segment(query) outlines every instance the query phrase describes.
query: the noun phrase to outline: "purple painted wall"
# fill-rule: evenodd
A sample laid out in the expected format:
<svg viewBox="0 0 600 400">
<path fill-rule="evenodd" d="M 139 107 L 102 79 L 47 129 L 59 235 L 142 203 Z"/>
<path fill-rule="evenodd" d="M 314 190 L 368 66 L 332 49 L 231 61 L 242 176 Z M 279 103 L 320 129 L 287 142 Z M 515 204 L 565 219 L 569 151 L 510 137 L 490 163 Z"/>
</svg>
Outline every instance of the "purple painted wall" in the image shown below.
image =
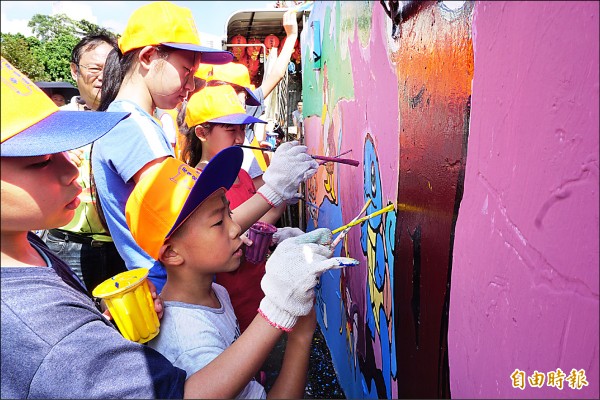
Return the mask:
<svg viewBox="0 0 600 400">
<path fill-rule="evenodd" d="M 599 195 L 599 117 L 599 42 L 599 2 L 476 2 L 473 19 L 474 72 L 472 91 L 472 105 L 464 193 L 456 224 L 448 335 L 451 389 L 452 397 L 557 398 L 598 398 L 599 354 L 599 257 Z M 514 388 L 511 375 L 517 368 L 529 377 L 536 372 L 546 374 L 542 387 L 533 387 L 526 381 L 525 389 Z M 573 369 L 585 371 L 588 385 L 579 390 L 570 388 L 567 378 Z M 548 384 L 548 373 L 556 373 L 559 367 L 566 374 L 562 390 Z"/>
</svg>

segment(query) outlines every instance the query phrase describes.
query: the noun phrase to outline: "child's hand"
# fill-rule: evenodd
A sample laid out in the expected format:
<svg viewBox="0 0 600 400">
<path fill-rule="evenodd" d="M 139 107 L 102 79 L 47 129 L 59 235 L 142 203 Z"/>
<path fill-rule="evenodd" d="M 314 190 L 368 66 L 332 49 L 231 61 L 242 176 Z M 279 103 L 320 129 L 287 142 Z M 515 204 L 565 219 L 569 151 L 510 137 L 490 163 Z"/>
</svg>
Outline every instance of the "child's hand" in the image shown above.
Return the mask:
<svg viewBox="0 0 600 400">
<path fill-rule="evenodd" d="M 285 227 L 281 228 L 278 228 L 276 232 L 273 234 L 272 239 L 271 245 L 275 245 L 281 242 L 286 239 L 298 236 L 304 234 L 305 232 L 298 228 L 292 227 Z"/>
<path fill-rule="evenodd" d="M 248 231 L 245 232 L 245 233 L 240 236 L 240 238 L 242 241 L 243 245 L 248 246 L 252 246 L 253 242 L 248 236 Z"/>
<path fill-rule="evenodd" d="M 282 143 L 276 150 L 269 166 L 262 176 L 264 183 L 257 191 L 269 204 L 276 207 L 287 200 L 297 197 L 299 185 L 305 180 L 313 176 L 317 171 L 319 165 L 307 152 L 307 147 L 300 144 L 296 141 Z"/>
<path fill-rule="evenodd" d="M 297 14 L 297 10 L 289 10 L 284 13 L 283 18 L 283 26 L 287 36 L 289 36 L 293 34 L 297 35 L 298 33 Z"/>
<path fill-rule="evenodd" d="M 70 150 L 67 152 L 71 161 L 78 167 L 80 167 L 81 166 L 84 159 L 84 153 L 83 149 L 72 149 L 74 150 Z"/>
<path fill-rule="evenodd" d="M 298 317 L 309 314 L 314 307 L 314 287 L 318 284 L 318 279 L 325 271 L 348 266 L 358 265 L 358 261 L 350 258 L 340 257 L 331 258 L 334 252 L 330 249 L 332 234 L 328 228 L 320 228 L 305 234 L 283 241 L 271 255 L 266 264 L 264 276 L 261 281 L 261 287 L 265 295 L 260 304 L 259 313 L 273 326 L 288 331 L 296 324 Z"/>
<path fill-rule="evenodd" d="M 164 306 L 162 298 L 158 295 L 156 291 L 156 287 L 150 279 L 147 279 L 147 281 L 152 297 L 154 301 L 155 312 L 156 312 L 159 320 L 162 319 L 164 312 Z M 106 305 L 103 299 L 101 302 L 101 309 L 105 309 L 103 313 L 107 320 L 112 320 L 112 316 L 109 309 L 106 306 Z"/>
<path fill-rule="evenodd" d="M 156 287 L 150 279 L 147 279 L 147 281 L 154 303 L 155 310 L 157 314 L 159 320 L 162 319 L 162 318 L 164 311 L 163 301 L 157 293 L 156 288 Z"/>
</svg>

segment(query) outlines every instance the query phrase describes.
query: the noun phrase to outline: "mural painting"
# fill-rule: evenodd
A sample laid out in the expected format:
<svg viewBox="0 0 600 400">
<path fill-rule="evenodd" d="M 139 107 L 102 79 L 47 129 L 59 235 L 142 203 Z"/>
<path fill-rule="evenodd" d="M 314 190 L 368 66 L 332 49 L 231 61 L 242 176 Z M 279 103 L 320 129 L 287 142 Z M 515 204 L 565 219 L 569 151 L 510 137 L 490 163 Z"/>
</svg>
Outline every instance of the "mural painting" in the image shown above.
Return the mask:
<svg viewBox="0 0 600 400">
<path fill-rule="evenodd" d="M 337 228 L 348 222 L 369 202 L 365 215 L 397 203 L 396 210 L 371 219 L 352 229 L 343 242 L 336 247 L 335 254 L 352 256 L 362 262 L 358 267 L 329 272 L 322 277 L 317 294 L 317 309 L 319 321 L 331 352 L 337 374 L 347 398 L 395 398 L 410 395 L 437 396 L 440 377 L 437 367 L 441 364 L 439 352 L 445 295 L 443 288 L 448 280 L 452 225 L 455 218 L 455 199 L 461 187 L 460 175 L 468 121 L 469 85 L 472 74 L 472 55 L 470 41 L 470 5 L 459 12 L 447 12 L 433 2 L 405 21 L 400 39 L 392 38 L 393 26 L 381 4 L 376 2 L 316 2 L 301 38 L 304 55 L 320 49 L 320 67 L 314 68 L 314 59 L 303 57 L 303 90 L 306 143 L 311 153 L 331 156 L 342 155 L 361 161 L 359 168 L 335 163 L 324 164 L 306 186 L 306 199 L 318 207 L 307 207 L 307 231 L 319 227 Z M 406 366 L 414 362 L 415 356 L 432 365 L 434 370 L 406 371 Z M 414 54 L 404 47 L 416 40 L 424 42 Z M 429 324 L 427 334 L 410 338 L 424 323 Z M 444 63 L 446 70 L 441 76 L 434 67 L 436 63 Z M 439 294 L 431 298 L 418 295 L 436 289 Z M 420 188 L 417 192 L 403 185 L 403 180 Z M 416 385 L 416 379 L 429 381 L 429 385 Z M 451 46 L 444 45 L 448 36 L 454 39 Z M 413 287 L 413 274 L 422 287 Z M 428 30 L 413 26 L 428 24 Z"/>
<path fill-rule="evenodd" d="M 359 159 L 360 167 L 336 164 L 324 165 L 307 185 L 307 198 L 317 206 L 309 209 L 307 227 L 337 228 L 352 220 L 366 203 L 366 214 L 392 203 L 396 209 L 353 228 L 334 253 L 358 258 L 360 266 L 324 274 L 317 295 L 318 316 L 342 387 L 348 398 L 490 398 L 598 398 L 599 355 L 598 336 L 598 172 L 599 2 L 382 1 L 378 2 L 316 2 L 302 33 L 306 140 L 310 152 Z"/>
</svg>

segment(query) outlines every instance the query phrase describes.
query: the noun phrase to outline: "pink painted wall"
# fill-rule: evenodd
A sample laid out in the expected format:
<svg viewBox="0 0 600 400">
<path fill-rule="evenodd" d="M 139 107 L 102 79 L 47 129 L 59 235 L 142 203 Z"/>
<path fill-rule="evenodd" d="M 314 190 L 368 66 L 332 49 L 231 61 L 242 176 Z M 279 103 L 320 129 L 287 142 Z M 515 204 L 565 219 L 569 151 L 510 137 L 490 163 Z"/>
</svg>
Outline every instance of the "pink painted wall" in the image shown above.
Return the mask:
<svg viewBox="0 0 600 400">
<path fill-rule="evenodd" d="M 599 209 L 599 113 L 599 11 L 599 2 L 476 2 L 473 19 L 474 69 L 471 117 L 464 191 L 455 233 L 448 339 L 452 397 L 555 398 L 598 398 L 599 354 Z M 542 387 L 513 388 L 510 376 L 517 368 L 529 376 L 536 371 L 546 374 L 559 368 L 568 376 L 572 369 L 584 369 L 589 386 L 573 390 L 565 379 L 563 390 L 548 385 L 547 377 Z"/>
</svg>

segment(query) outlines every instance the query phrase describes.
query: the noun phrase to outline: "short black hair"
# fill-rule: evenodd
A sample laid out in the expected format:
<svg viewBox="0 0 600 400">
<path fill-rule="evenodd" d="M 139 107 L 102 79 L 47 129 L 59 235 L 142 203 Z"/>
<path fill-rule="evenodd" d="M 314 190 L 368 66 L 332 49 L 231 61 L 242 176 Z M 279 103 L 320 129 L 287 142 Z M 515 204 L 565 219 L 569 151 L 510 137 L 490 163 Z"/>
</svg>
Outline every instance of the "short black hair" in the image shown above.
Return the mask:
<svg viewBox="0 0 600 400">
<path fill-rule="evenodd" d="M 113 49 L 118 50 L 118 45 L 117 40 L 115 36 L 107 32 L 106 33 L 102 33 L 92 34 L 83 37 L 77 44 L 73 49 L 71 55 L 71 62 L 78 66 L 81 58 L 82 53 L 85 51 L 92 50 L 103 43 L 105 43 L 113 47 Z"/>
</svg>

